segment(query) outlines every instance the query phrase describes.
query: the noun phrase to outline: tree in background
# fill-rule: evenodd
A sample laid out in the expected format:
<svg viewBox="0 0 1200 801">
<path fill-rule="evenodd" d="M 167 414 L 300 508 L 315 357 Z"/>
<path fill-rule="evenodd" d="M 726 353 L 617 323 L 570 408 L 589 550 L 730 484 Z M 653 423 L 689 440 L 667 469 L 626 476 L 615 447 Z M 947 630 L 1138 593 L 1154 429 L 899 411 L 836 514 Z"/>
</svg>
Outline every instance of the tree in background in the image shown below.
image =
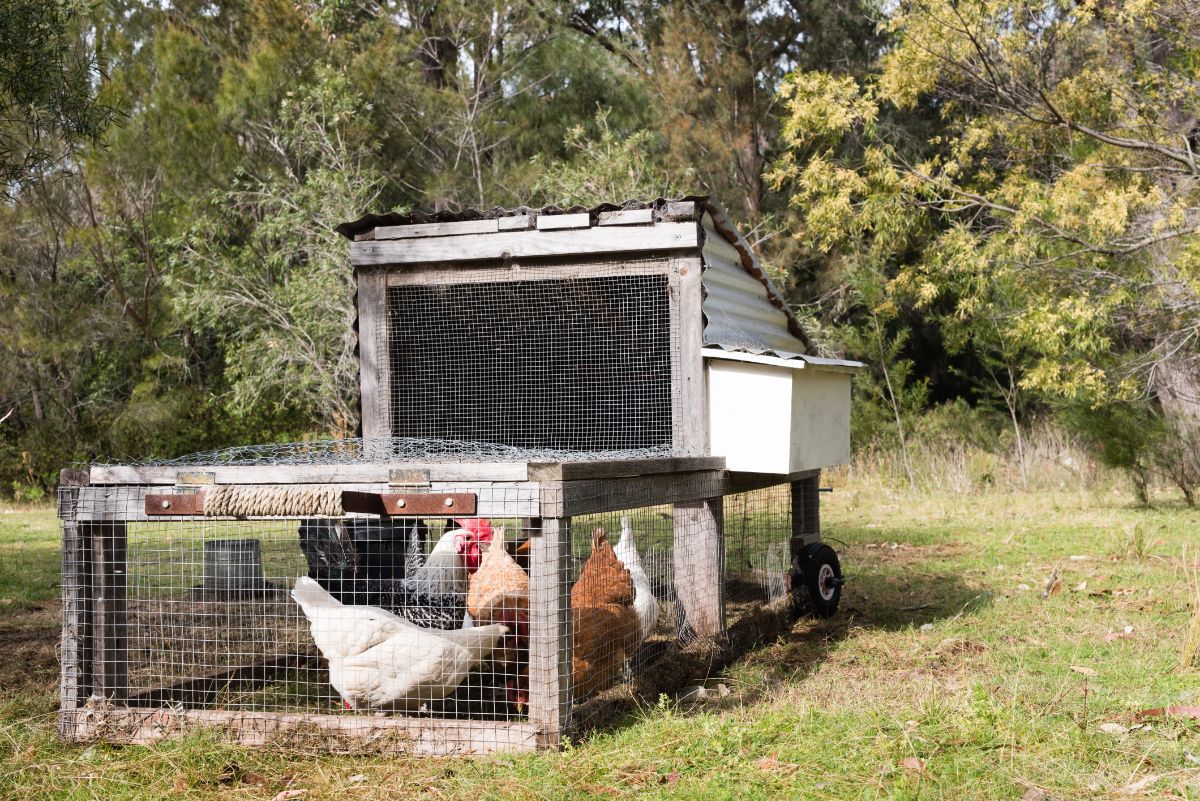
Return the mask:
<svg viewBox="0 0 1200 801">
<path fill-rule="evenodd" d="M 879 73 L 864 81 L 817 72 L 796 72 L 783 90 L 789 113 L 783 132 L 789 148 L 771 174 L 776 186 L 788 188 L 795 206 L 807 216 L 805 236 L 819 247 L 890 265 L 894 282 L 921 303 L 944 302 L 962 319 L 991 326 L 986 309 L 1002 287 L 1020 287 L 1014 308 L 1002 315 L 1005 329 L 1029 355 L 1019 386 L 1060 403 L 1094 407 L 1143 401 L 1170 433 L 1156 460 L 1188 494 L 1200 480 L 1195 447 L 1200 441 L 1200 275 L 1200 169 L 1196 161 L 1200 113 L 1200 12 L 1188 1 L 1111 3 L 916 0 L 902 5 L 888 23 L 897 45 L 883 59 Z M 898 114 L 922 105 L 937 111 L 937 129 L 913 150 L 893 127 Z"/>
<path fill-rule="evenodd" d="M 86 46 L 84 22 L 86 7 L 72 0 L 3 0 L 0 4 L 0 191 L 7 195 L 38 174 L 60 162 L 78 146 L 97 141 L 115 112 L 96 98 L 101 72 L 96 52 Z"/>
</svg>

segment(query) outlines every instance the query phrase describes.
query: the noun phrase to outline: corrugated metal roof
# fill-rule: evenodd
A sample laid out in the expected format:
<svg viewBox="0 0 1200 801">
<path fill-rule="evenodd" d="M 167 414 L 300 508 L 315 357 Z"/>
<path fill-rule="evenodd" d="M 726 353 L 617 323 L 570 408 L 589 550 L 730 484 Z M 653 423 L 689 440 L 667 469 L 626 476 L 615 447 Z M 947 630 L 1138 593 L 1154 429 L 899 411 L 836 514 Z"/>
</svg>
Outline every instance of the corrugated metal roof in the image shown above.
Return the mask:
<svg viewBox="0 0 1200 801">
<path fill-rule="evenodd" d="M 706 242 L 704 252 L 706 264 L 705 343 L 731 351 L 775 355 L 788 359 L 817 349 L 745 241 L 722 208 L 707 195 L 690 195 L 678 198 L 632 199 L 619 203 L 603 203 L 591 207 L 575 206 L 568 208 L 556 206 L 450 210 L 427 212 L 368 214 L 334 229 L 351 240 L 378 227 L 443 223 L 525 216 L 532 217 L 588 213 L 594 227 L 604 212 L 652 209 L 654 221 L 704 218 L 707 237 L 719 236 L 729 249 L 725 250 L 716 242 Z M 671 204 L 696 203 L 696 213 L 691 218 L 672 213 Z M 739 267 L 748 280 L 741 280 L 734 269 Z"/>
</svg>

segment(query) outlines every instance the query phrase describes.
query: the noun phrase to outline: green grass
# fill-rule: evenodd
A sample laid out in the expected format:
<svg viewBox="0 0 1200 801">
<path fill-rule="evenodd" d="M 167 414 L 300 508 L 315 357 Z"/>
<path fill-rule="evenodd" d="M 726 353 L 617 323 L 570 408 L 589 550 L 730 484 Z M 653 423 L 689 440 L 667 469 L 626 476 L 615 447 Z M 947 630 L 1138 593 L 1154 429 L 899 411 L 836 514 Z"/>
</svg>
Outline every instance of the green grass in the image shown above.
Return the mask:
<svg viewBox="0 0 1200 801">
<path fill-rule="evenodd" d="M 1151 707 L 1200 704 L 1200 672 L 1180 669 L 1180 656 L 1193 611 L 1184 566 L 1196 558 L 1200 513 L 1169 505 L 1139 510 L 1123 494 L 1068 492 L 907 495 L 839 485 L 833 496 L 823 496 L 823 524 L 849 579 L 841 611 L 832 621 L 803 621 L 777 641 L 743 658 L 718 680 L 733 691 L 720 700 L 687 703 L 664 699 L 614 729 L 552 754 L 450 760 L 392 759 L 239 749 L 202 734 L 152 747 L 64 746 L 53 737 L 55 612 L 57 537 L 52 512 L 26 511 L 0 515 L 0 596 L 13 599 L 0 608 L 0 798 L 271 798 L 284 789 L 306 789 L 305 798 L 508 798 L 1016 799 L 1039 797 L 1059 799 L 1200 798 L 1200 723 L 1158 719 L 1131 731 L 1130 712 Z M 3 639 L 14 632 L 41 633 L 11 650 Z M 1062 590 L 1043 598 L 1043 587 L 1057 567 Z"/>
</svg>

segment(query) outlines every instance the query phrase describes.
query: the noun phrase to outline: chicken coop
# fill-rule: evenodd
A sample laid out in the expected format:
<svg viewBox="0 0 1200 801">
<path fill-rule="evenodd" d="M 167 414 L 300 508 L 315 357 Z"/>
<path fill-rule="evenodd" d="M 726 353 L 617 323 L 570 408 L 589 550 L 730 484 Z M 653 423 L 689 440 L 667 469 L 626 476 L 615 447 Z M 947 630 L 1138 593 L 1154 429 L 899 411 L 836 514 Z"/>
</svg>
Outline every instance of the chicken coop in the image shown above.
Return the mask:
<svg viewBox="0 0 1200 801">
<path fill-rule="evenodd" d="M 555 747 L 567 735 L 602 723 L 639 698 L 679 691 L 803 613 L 833 614 L 842 591 L 839 559 L 819 535 L 819 472 L 849 456 L 850 380 L 859 363 L 822 357 L 730 221 L 713 202 L 698 197 L 572 209 L 544 208 L 365 217 L 341 226 L 355 275 L 362 432 L 354 439 L 243 447 L 169 460 L 65 469 L 58 498 L 63 530 L 63 627 L 60 732 L 65 739 L 143 743 L 205 727 L 239 742 L 419 754 L 467 754 Z"/>
</svg>

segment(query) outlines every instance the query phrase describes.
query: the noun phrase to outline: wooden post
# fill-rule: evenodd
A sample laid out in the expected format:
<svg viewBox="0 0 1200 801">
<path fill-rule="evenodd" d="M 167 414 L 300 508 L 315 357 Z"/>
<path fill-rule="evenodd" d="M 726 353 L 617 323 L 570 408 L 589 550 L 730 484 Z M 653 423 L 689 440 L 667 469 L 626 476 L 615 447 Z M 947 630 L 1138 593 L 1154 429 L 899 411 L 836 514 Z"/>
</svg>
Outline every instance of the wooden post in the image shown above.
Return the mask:
<svg viewBox="0 0 1200 801">
<path fill-rule="evenodd" d="M 674 504 L 674 523 L 673 565 L 676 597 L 682 611 L 685 624 L 680 630 L 685 640 L 693 636 L 715 638 L 722 634 L 725 626 L 723 569 L 724 559 L 723 515 L 723 498 L 719 496 L 700 501 Z"/>
<path fill-rule="evenodd" d="M 571 680 L 571 628 L 569 562 L 570 555 L 569 522 L 558 518 L 546 518 L 531 527 L 529 645 L 529 721 L 539 729 L 539 747 L 558 747 L 570 720 Z"/>
<path fill-rule="evenodd" d="M 796 564 L 801 550 L 809 544 L 820 541 L 819 490 L 820 472 L 816 471 L 813 475 L 790 481 L 791 509 L 791 555 L 793 564 Z"/>
<path fill-rule="evenodd" d="M 60 650 L 61 655 L 59 735 L 69 741 L 77 740 L 77 710 L 92 692 L 91 613 L 91 525 L 75 521 L 80 487 L 88 483 L 87 470 L 64 469 L 60 475 L 58 511 L 63 526 L 62 577 L 63 617 Z"/>
<path fill-rule="evenodd" d="M 364 458 L 387 460 L 391 454 L 378 452 L 381 446 L 380 439 L 392 437 L 388 410 L 390 393 L 387 343 L 387 304 L 386 275 L 382 269 L 360 269 L 356 271 L 357 289 L 357 323 L 360 384 L 360 407 L 362 435 L 364 439 Z"/>
<path fill-rule="evenodd" d="M 723 574 L 724 552 L 723 525 L 723 498 L 718 495 L 699 501 L 675 504 L 673 554 L 675 591 L 683 616 L 680 633 L 686 640 L 692 636 L 717 637 L 723 633 L 725 624 Z M 675 308 L 678 343 L 678 373 L 675 389 L 680 411 L 675 416 L 675 445 L 697 454 L 707 454 L 709 445 L 706 375 L 702 353 L 704 320 L 703 313 L 702 263 L 697 256 L 678 260 L 679 287 Z"/>
<path fill-rule="evenodd" d="M 125 701 L 129 693 L 127 631 L 127 531 L 125 521 L 110 520 L 95 525 L 91 536 L 93 569 L 93 662 L 94 692 L 117 702 Z"/>
</svg>

